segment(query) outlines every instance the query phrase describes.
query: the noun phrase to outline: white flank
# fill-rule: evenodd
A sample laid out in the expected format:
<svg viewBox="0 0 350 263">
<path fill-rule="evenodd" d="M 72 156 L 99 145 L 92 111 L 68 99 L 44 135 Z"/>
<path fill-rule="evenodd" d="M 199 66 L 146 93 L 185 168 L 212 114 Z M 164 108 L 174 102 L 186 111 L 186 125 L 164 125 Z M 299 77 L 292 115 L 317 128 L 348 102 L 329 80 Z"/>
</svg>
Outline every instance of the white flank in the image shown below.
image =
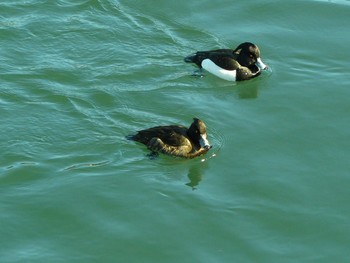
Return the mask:
<svg viewBox="0 0 350 263">
<path fill-rule="evenodd" d="M 201 64 L 204 69 L 220 78 L 230 81 L 236 81 L 236 70 L 227 70 L 223 69 L 218 66 L 213 62 L 209 59 L 204 59 Z"/>
<path fill-rule="evenodd" d="M 260 57 L 258 58 L 257 59 L 256 66 L 259 67 L 259 68 L 264 70 L 267 69 L 267 65 L 263 63 Z"/>
</svg>

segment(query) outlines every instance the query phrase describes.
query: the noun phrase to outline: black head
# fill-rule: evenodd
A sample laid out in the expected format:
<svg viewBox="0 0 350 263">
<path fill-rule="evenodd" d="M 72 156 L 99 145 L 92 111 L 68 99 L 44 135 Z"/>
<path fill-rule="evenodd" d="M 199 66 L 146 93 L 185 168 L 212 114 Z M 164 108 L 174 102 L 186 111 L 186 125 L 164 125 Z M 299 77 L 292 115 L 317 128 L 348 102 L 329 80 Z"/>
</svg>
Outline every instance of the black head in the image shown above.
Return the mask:
<svg viewBox="0 0 350 263">
<path fill-rule="evenodd" d="M 249 67 L 249 66 L 254 64 L 257 63 L 258 59 L 259 57 L 260 59 L 260 51 L 258 47 L 254 44 L 249 42 L 246 42 L 241 44 L 234 50 L 234 54 L 235 53 L 238 55 L 237 60 L 242 66 Z"/>
<path fill-rule="evenodd" d="M 207 139 L 206 126 L 204 122 L 197 118 L 194 118 L 192 123 L 187 132 L 187 133 L 191 140 L 197 144 L 201 147 L 206 149 L 210 149 L 211 147 L 208 140 Z"/>
</svg>

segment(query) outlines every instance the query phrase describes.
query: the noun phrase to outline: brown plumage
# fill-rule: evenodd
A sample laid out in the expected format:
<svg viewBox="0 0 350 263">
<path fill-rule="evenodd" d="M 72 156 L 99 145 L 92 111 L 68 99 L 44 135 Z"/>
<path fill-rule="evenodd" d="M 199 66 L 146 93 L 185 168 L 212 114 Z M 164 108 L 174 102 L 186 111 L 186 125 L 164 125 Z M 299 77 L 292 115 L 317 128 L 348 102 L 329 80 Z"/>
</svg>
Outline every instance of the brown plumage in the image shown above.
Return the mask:
<svg viewBox="0 0 350 263">
<path fill-rule="evenodd" d="M 152 152 L 161 153 L 174 156 L 186 158 L 193 158 L 201 155 L 207 152 L 211 147 L 207 139 L 206 127 L 203 121 L 196 118 L 195 117 L 193 122 L 189 128 L 179 125 L 158 126 L 139 131 L 134 135 L 128 136 L 128 139 L 140 142 L 146 145 Z"/>
</svg>

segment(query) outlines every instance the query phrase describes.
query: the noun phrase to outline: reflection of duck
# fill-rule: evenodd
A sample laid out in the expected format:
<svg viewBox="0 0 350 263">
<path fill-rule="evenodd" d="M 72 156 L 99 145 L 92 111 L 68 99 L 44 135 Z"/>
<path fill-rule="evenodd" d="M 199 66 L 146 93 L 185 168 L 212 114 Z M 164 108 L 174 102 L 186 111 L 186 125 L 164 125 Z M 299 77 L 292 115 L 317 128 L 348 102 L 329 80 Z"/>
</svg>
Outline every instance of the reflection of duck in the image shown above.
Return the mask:
<svg viewBox="0 0 350 263">
<path fill-rule="evenodd" d="M 207 138 L 206 127 L 203 121 L 202 121 L 194 117 L 194 121 L 188 129 L 186 127 L 178 125 L 160 126 L 155 127 L 139 131 L 134 135 L 129 136 L 126 138 L 143 143 L 152 151 L 158 153 L 158 152 L 174 156 L 188 158 L 193 158 L 199 156 L 208 152 L 211 147 Z"/>
<path fill-rule="evenodd" d="M 267 69 L 267 66 L 262 61 L 260 57 L 260 51 L 258 47 L 252 43 L 246 42 L 241 44 L 235 49 L 222 49 L 206 51 L 199 51 L 185 58 L 184 61 L 190 63 L 195 63 L 199 68 L 203 68 L 209 72 L 223 79 L 231 81 L 238 81 L 250 79 L 260 75 L 262 69 Z"/>
<path fill-rule="evenodd" d="M 198 166 L 191 166 L 189 170 L 187 177 L 191 181 L 185 184 L 193 189 L 191 190 L 195 190 L 197 189 L 196 187 L 202 179 L 202 167 L 197 165 Z M 201 165 L 203 165 L 202 162 Z"/>
</svg>

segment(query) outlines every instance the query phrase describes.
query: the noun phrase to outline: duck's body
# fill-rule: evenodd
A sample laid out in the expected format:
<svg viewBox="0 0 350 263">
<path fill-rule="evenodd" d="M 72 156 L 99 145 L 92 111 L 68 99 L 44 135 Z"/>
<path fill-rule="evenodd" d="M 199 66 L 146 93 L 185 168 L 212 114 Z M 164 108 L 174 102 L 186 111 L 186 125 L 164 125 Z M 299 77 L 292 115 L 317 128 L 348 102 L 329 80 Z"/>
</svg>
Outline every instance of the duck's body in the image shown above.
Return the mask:
<svg viewBox="0 0 350 263">
<path fill-rule="evenodd" d="M 223 79 L 231 81 L 238 81 L 250 79 L 260 75 L 262 69 L 266 69 L 267 67 L 262 61 L 260 57 L 260 51 L 257 46 L 248 42 L 240 44 L 236 49 L 221 49 L 206 51 L 199 51 L 192 55 L 188 56 L 183 60 L 188 63 L 194 63 L 200 68 L 202 68 L 215 75 Z"/>
<path fill-rule="evenodd" d="M 195 117 L 193 122 L 189 128 L 179 125 L 159 126 L 139 131 L 134 135 L 127 137 L 130 139 L 143 143 L 153 152 L 158 152 L 174 156 L 188 158 L 194 158 L 207 152 L 211 147 L 207 139 L 206 128 L 205 123 Z"/>
</svg>

